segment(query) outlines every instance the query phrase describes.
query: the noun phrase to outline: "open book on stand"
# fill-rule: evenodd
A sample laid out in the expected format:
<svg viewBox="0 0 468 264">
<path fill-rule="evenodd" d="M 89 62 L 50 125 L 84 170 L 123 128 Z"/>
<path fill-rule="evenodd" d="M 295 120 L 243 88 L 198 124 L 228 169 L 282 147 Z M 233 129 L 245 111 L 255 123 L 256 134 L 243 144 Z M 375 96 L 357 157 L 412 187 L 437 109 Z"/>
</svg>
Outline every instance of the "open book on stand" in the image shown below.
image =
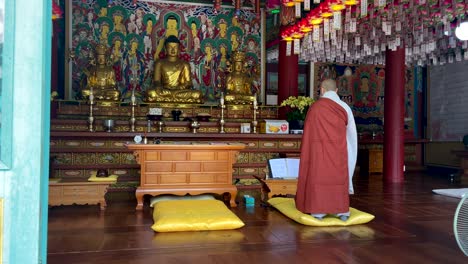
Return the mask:
<svg viewBox="0 0 468 264">
<path fill-rule="evenodd" d="M 275 159 L 270 159 L 268 162 L 270 175 L 268 176 L 271 178 L 294 179 L 298 178 L 299 167 L 299 163 L 300 159 L 298 158 L 279 158 Z"/>
</svg>

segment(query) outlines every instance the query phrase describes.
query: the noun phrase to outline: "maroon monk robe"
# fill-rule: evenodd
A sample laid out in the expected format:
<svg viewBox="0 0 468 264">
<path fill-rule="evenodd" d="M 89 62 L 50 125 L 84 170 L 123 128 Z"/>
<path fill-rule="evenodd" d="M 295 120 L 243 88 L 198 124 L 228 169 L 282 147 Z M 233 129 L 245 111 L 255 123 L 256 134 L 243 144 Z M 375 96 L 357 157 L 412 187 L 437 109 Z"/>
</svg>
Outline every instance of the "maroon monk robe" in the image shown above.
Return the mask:
<svg viewBox="0 0 468 264">
<path fill-rule="evenodd" d="M 327 98 L 321 98 L 310 107 L 305 121 L 304 132 L 302 139 L 298 183 L 296 197 L 296 205 L 297 209 L 304 213 L 317 213 L 333 214 L 349 212 L 349 193 L 348 160 L 346 134 L 346 128 L 348 120 L 347 113 L 344 108 L 332 100 Z"/>
</svg>

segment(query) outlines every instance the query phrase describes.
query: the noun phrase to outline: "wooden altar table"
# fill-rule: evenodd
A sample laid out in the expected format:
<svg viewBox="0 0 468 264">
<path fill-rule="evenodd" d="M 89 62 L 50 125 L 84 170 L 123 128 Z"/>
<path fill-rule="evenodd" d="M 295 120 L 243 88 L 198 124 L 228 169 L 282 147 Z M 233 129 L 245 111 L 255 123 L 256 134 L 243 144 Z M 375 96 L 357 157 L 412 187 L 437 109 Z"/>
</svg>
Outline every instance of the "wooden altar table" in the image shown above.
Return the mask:
<svg viewBox="0 0 468 264">
<path fill-rule="evenodd" d="M 232 181 L 233 163 L 235 163 L 239 151 L 245 148 L 245 144 L 229 144 L 225 143 L 207 144 L 200 144 L 187 142 L 182 144 L 127 144 L 126 147 L 133 151 L 137 161 L 141 168 L 140 175 L 140 185 L 136 191 L 137 205 L 136 210 L 141 210 L 143 207 L 143 195 L 148 194 L 152 195 L 167 194 L 184 195 L 189 194 L 193 195 L 207 193 L 215 193 L 219 194 L 230 193 L 230 207 L 236 207 L 235 199 L 238 190 Z"/>
</svg>

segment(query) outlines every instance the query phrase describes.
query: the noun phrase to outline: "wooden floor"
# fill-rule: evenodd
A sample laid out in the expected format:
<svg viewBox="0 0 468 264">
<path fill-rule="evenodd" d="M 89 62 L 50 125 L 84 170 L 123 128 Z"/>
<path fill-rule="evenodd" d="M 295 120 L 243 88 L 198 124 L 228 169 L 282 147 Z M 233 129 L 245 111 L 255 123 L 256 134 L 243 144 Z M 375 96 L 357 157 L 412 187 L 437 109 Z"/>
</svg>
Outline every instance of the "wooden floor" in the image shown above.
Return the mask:
<svg viewBox="0 0 468 264">
<path fill-rule="evenodd" d="M 232 210 L 247 224 L 243 228 L 231 231 L 186 232 L 172 233 L 155 233 L 149 228 L 153 223 L 149 207 L 138 213 L 134 209 L 136 201 L 126 202 L 109 200 L 107 210 L 101 213 L 98 206 L 68 206 L 54 207 L 49 210 L 48 263 L 92 263 L 96 264 L 105 263 L 220 263 L 224 264 L 233 263 L 360 263 L 468 263 L 468 259 L 458 247 L 453 234 L 453 218 L 459 199 L 451 198 L 432 194 L 430 190 L 440 188 L 467 188 L 468 184 L 452 183 L 444 175 L 430 175 L 419 173 L 406 174 L 404 185 L 384 185 L 380 175 L 372 175 L 368 177 L 355 177 L 355 186 L 356 194 L 351 197 L 351 207 L 374 214 L 376 218 L 368 224 L 348 227 L 316 227 L 304 226 L 294 222 L 273 209 L 257 206 L 249 210 L 242 205 Z"/>
</svg>

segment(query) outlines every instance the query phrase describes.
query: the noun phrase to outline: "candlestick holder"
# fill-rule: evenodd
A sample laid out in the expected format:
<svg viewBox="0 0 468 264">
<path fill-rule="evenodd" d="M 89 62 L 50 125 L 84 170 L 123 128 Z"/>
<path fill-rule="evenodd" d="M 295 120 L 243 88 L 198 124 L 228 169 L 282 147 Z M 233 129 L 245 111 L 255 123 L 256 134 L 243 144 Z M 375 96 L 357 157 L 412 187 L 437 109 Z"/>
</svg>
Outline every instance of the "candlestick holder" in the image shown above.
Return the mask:
<svg viewBox="0 0 468 264">
<path fill-rule="evenodd" d="M 221 107 L 221 117 L 219 121 L 220 129 L 219 133 L 225 133 L 225 126 L 224 113 L 224 109 L 227 107 L 223 104 L 219 107 Z"/>
<path fill-rule="evenodd" d="M 224 110 L 226 107 L 224 103 L 224 94 L 225 93 L 221 92 L 220 103 L 221 112 L 221 116 L 219 122 L 220 128 L 219 133 L 225 133 L 225 125 L 224 114 Z"/>
<path fill-rule="evenodd" d="M 91 90 L 89 97 L 89 110 L 88 125 L 88 129 L 90 132 L 94 132 L 94 121 L 93 110 L 93 106 L 95 102 L 94 101 L 94 96 Z"/>
<path fill-rule="evenodd" d="M 157 120 L 159 121 L 155 121 L 157 125 L 158 129 L 159 130 L 156 132 L 161 133 L 163 132 L 163 128 L 165 125 L 164 121 L 162 120 Z"/>
<path fill-rule="evenodd" d="M 136 97 L 135 98 L 134 90 L 132 90 L 131 101 L 131 111 L 130 126 L 130 130 L 131 132 L 135 132 L 135 124 L 136 120 L 135 115 Z"/>
<path fill-rule="evenodd" d="M 252 133 L 256 134 L 257 132 L 257 127 L 258 123 L 257 118 L 257 113 L 258 107 L 256 103 L 254 103 L 253 106 L 253 112 L 252 129 Z"/>
<path fill-rule="evenodd" d="M 192 120 L 190 124 L 190 128 L 192 129 L 192 133 L 197 133 L 197 129 L 199 129 L 201 125 L 199 121 L 197 120 Z"/>
</svg>

